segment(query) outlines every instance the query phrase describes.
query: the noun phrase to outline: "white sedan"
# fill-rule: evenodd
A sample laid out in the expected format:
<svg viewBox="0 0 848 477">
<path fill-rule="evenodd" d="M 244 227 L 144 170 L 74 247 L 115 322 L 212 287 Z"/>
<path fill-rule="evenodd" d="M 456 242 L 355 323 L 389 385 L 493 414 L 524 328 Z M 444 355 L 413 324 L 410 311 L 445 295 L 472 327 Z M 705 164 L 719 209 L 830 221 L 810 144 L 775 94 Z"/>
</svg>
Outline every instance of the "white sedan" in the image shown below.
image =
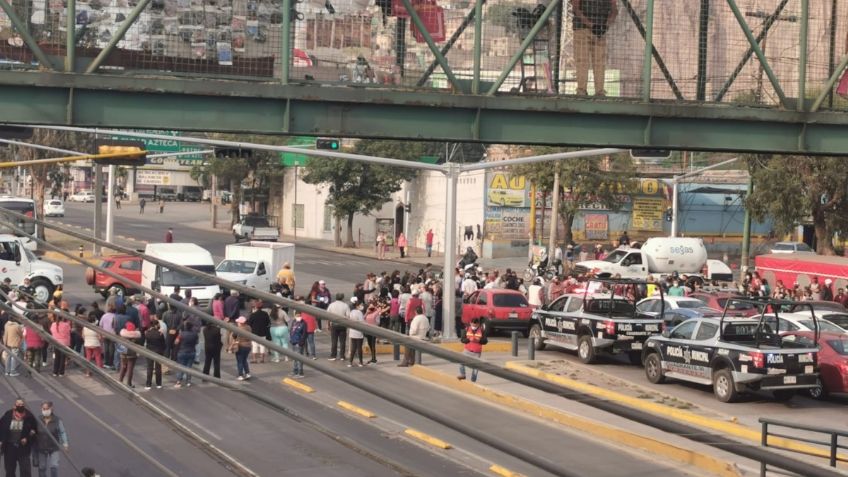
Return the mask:
<svg viewBox="0 0 848 477">
<path fill-rule="evenodd" d="M 648 297 L 640 301 L 636 306 L 637 311 L 652 316 L 659 316 L 663 307 L 663 301 L 665 302 L 664 310 L 688 309 L 698 313 L 702 316 L 709 317 L 720 317 L 723 313 L 708 307 L 701 301 L 695 298 L 665 295 L 662 300 L 657 296 Z"/>
<path fill-rule="evenodd" d="M 95 195 L 93 191 L 89 190 L 84 190 L 74 193 L 67 199 L 72 202 L 91 202 L 91 203 L 95 202 Z"/>
<path fill-rule="evenodd" d="M 797 331 L 813 331 L 815 326 L 809 313 L 779 313 L 778 332 L 783 333 Z M 824 319 L 817 319 L 818 330 L 824 332 L 832 332 L 846 334 L 846 330 L 835 324 Z M 765 321 L 773 323 L 774 318 L 774 314 L 765 314 Z M 754 315 L 753 319 L 759 318 Z"/>
<path fill-rule="evenodd" d="M 60 200 L 54 199 L 49 200 L 45 200 L 44 205 L 43 215 L 46 217 L 64 217 L 65 213 L 64 203 Z"/>
</svg>

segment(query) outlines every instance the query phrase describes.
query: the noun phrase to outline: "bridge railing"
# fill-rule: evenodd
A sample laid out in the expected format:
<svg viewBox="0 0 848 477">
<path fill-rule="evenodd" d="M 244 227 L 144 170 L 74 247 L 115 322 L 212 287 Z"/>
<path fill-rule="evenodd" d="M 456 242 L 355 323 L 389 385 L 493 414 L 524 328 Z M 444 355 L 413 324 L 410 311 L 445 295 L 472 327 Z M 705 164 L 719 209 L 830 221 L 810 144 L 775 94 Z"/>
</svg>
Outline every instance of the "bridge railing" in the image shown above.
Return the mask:
<svg viewBox="0 0 848 477">
<path fill-rule="evenodd" d="M 42 68 L 91 73 L 149 74 L 291 83 L 318 83 L 394 89 L 411 88 L 470 94 L 581 96 L 648 101 L 683 101 L 733 103 L 804 110 L 845 108 L 846 103 L 833 93 L 845 67 L 848 16 L 837 0 L 608 0 L 583 0 L 577 13 L 571 0 L 375 0 L 144 0 L 0 0 L 0 68 Z M 616 12 L 599 10 L 611 4 Z"/>
</svg>

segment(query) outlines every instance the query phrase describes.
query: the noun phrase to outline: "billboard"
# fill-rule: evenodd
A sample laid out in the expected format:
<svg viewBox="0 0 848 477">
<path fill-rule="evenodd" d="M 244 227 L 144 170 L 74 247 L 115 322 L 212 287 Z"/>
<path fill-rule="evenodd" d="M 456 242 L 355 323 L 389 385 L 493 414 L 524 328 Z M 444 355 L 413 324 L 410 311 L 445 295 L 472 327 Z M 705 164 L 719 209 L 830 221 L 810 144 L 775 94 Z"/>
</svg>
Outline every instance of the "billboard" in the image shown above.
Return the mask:
<svg viewBox="0 0 848 477">
<path fill-rule="evenodd" d="M 593 240 L 607 240 L 609 237 L 609 222 L 607 214 L 586 214 L 584 217 L 584 227 L 586 239 Z"/>
</svg>

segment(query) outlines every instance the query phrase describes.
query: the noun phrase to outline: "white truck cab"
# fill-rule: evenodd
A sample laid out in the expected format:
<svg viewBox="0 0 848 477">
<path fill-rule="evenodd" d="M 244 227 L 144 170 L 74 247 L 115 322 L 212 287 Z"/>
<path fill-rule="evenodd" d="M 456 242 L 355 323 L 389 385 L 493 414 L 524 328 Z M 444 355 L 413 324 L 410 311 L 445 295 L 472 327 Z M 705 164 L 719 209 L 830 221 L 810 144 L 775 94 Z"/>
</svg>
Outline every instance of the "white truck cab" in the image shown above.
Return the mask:
<svg viewBox="0 0 848 477">
<path fill-rule="evenodd" d="M 276 275 L 285 263 L 289 263 L 294 268 L 295 244 L 289 243 L 252 241 L 243 243 L 226 245 L 225 258 L 216 268 L 216 274 L 220 278 L 264 291 L 269 291 L 271 283 L 276 282 Z"/>
<path fill-rule="evenodd" d="M 156 290 L 165 295 L 174 294 L 175 287 L 180 286 L 181 294 L 186 290 L 191 290 L 192 296 L 198 300 L 198 304 L 202 307 L 207 306 L 215 295 L 221 292 L 220 287 L 208 280 L 182 273 L 154 263 L 145 259 L 142 264 L 142 285 Z M 151 243 L 146 246 L 145 251 L 146 255 L 189 268 L 211 275 L 215 276 L 215 265 L 210 252 L 193 243 Z"/>
<path fill-rule="evenodd" d="M 63 284 L 63 269 L 56 265 L 39 259 L 25 245 L 24 239 L 8 234 L 0 234 L 0 280 L 10 279 L 13 285 L 21 285 L 25 278 L 29 278 L 36 297 L 40 302 L 47 303 L 50 299 L 57 286 Z"/>
</svg>

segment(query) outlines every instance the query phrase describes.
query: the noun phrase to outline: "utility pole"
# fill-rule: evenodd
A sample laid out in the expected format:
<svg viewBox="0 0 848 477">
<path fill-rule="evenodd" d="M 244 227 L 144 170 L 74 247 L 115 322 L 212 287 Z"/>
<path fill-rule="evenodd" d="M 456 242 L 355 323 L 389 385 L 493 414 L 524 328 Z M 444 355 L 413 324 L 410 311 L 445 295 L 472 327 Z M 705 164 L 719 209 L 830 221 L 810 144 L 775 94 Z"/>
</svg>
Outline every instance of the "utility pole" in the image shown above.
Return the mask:
<svg viewBox="0 0 848 477">
<path fill-rule="evenodd" d="M 745 212 L 743 226 L 743 238 L 741 254 L 741 272 L 742 274 L 746 273 L 749 267 L 751 224 L 751 216 L 750 209 L 747 203 L 745 205 Z M 749 172 L 749 177 L 745 199 L 746 201 L 751 195 L 753 191 L 753 179 Z"/>
<path fill-rule="evenodd" d="M 95 197 L 94 218 L 94 237 L 98 239 L 103 239 L 102 195 L 103 197 L 103 174 L 102 165 L 96 163 L 93 164 L 94 170 L 94 193 Z M 93 254 L 96 256 L 100 254 L 100 247 L 97 243 L 93 243 Z"/>
<path fill-rule="evenodd" d="M 443 272 L 443 326 L 443 340 L 447 338 L 453 339 L 455 316 L 455 303 L 456 297 L 453 272 L 455 265 L 456 248 L 455 241 L 457 237 L 456 216 L 457 188 L 460 171 L 459 163 L 445 163 L 446 192 L 445 231 L 444 242 L 445 246 Z"/>
<path fill-rule="evenodd" d="M 217 202 L 219 198 L 217 194 L 218 187 L 217 183 L 218 181 L 217 176 L 213 174 L 211 180 L 211 198 L 210 202 L 211 208 L 211 225 L 213 229 L 217 228 L 217 224 L 218 208 Z"/>
<path fill-rule="evenodd" d="M 109 177 L 108 176 L 107 196 L 107 207 L 106 230 L 106 241 L 112 243 L 114 240 L 114 211 L 115 189 L 115 184 L 117 172 L 117 165 L 109 165 L 108 171 Z"/>
<path fill-rule="evenodd" d="M 551 225 L 548 248 L 548 256 L 552 258 L 556 244 L 558 216 L 559 198 L 559 192 L 560 172 L 559 165 L 558 162 L 555 166 L 553 192 L 551 216 Z"/>
</svg>

